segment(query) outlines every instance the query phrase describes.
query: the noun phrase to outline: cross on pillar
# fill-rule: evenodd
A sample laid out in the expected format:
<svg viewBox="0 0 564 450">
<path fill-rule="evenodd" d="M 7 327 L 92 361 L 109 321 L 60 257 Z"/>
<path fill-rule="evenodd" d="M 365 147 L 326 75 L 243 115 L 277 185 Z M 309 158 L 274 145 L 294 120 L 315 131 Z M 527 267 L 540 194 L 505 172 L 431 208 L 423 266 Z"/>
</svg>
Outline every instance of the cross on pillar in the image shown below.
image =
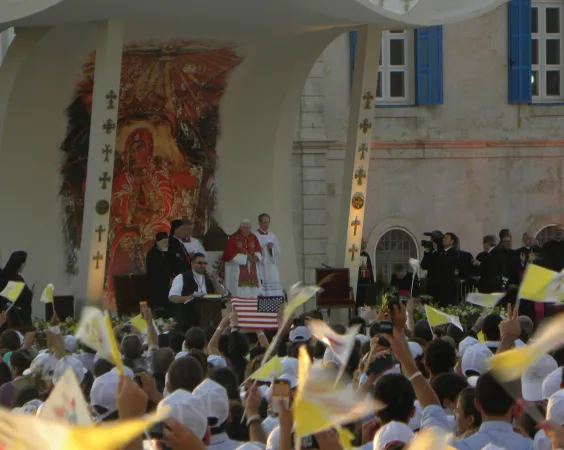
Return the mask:
<svg viewBox="0 0 564 450">
<path fill-rule="evenodd" d="M 107 187 L 107 183 L 111 181 L 111 177 L 108 176 L 108 172 L 103 172 L 103 176 L 101 176 L 100 175 L 99 180 L 102 184 L 101 187 L 102 189 L 106 189 Z"/>
<path fill-rule="evenodd" d="M 116 124 L 110 119 L 107 119 L 103 125 L 103 128 L 106 133 L 108 135 L 112 133 L 112 131 L 116 128 Z"/>
<path fill-rule="evenodd" d="M 97 271 L 100 267 L 99 263 L 104 259 L 103 255 L 101 254 L 99 250 L 98 250 L 96 254 L 92 257 L 92 260 L 96 262 L 95 270 L 96 269 Z"/>
<path fill-rule="evenodd" d="M 362 130 L 363 134 L 366 134 L 368 130 L 372 129 L 372 125 L 368 119 L 364 119 L 359 125 L 359 129 Z"/>
<path fill-rule="evenodd" d="M 107 109 L 114 109 L 115 107 L 114 102 L 117 98 L 117 96 L 113 90 L 110 90 L 105 97 L 107 101 L 108 99 L 108 104 Z"/>
<path fill-rule="evenodd" d="M 355 253 L 358 253 L 359 251 L 355 244 L 351 244 L 353 245 L 348 249 L 348 251 L 351 255 L 351 261 L 354 261 L 355 257 Z"/>
<path fill-rule="evenodd" d="M 109 155 L 112 154 L 113 151 L 110 145 L 108 144 L 107 143 L 103 149 L 102 150 L 103 155 L 104 153 L 105 159 L 104 157 L 104 162 L 109 162 Z"/>
<path fill-rule="evenodd" d="M 361 223 L 357 216 L 356 216 L 354 221 L 351 222 L 351 225 L 354 229 L 354 236 L 356 236 L 357 232 L 357 227 L 361 225 Z"/>
<path fill-rule="evenodd" d="M 374 97 L 370 91 L 368 91 L 364 94 L 363 99 L 365 101 L 364 108 L 366 110 L 370 110 L 371 108 L 371 102 L 374 98 Z"/>
<path fill-rule="evenodd" d="M 362 165 L 355 173 L 355 179 L 357 179 L 357 184 L 358 186 L 362 186 L 363 182 L 363 178 L 366 178 L 366 173 Z"/>
<path fill-rule="evenodd" d="M 100 243 L 102 238 L 102 233 L 103 233 L 107 230 L 101 225 L 99 225 L 95 232 L 98 233 L 98 243 Z"/>
<path fill-rule="evenodd" d="M 365 158 L 365 154 L 368 150 L 368 146 L 367 146 L 366 142 L 362 142 L 358 150 L 359 153 L 361 153 L 360 160 L 364 160 Z"/>
</svg>

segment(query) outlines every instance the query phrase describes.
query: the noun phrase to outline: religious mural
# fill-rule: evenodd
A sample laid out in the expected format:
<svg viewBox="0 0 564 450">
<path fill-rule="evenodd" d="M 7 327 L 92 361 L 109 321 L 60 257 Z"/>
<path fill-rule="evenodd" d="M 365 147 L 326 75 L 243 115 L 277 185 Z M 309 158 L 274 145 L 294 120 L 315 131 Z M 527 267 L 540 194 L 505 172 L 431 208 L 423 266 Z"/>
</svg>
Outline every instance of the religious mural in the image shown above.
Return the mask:
<svg viewBox="0 0 564 450">
<path fill-rule="evenodd" d="M 179 218 L 189 218 L 195 222 L 195 235 L 203 235 L 209 225 L 215 202 L 214 174 L 217 162 L 216 145 L 219 129 L 219 104 L 226 87 L 229 74 L 242 61 L 233 48 L 205 42 L 184 41 L 162 44 L 145 43 L 125 46 L 123 55 L 117 136 L 114 156 L 108 148 L 105 157 L 115 157 L 115 166 L 112 181 L 112 195 L 107 263 L 107 303 L 111 306 L 114 299 L 113 276 L 144 273 L 145 254 L 152 245 L 157 231 L 169 231 L 170 221 Z M 68 127 L 66 137 L 62 145 L 64 156 L 62 170 L 63 182 L 61 190 L 66 221 L 64 227 L 68 244 L 68 272 L 76 275 L 78 250 L 80 246 L 92 100 L 95 56 L 94 52 L 87 59 L 72 102 L 67 110 Z"/>
</svg>

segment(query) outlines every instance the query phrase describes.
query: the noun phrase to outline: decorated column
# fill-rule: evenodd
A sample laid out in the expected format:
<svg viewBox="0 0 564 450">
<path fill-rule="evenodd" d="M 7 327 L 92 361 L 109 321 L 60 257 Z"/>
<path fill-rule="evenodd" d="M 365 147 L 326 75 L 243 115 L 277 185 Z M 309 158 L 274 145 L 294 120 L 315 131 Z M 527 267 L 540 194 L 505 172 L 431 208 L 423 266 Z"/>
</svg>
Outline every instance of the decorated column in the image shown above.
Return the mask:
<svg viewBox="0 0 564 450">
<path fill-rule="evenodd" d="M 373 111 L 377 85 L 381 47 L 382 27 L 370 25 L 359 28 L 355 54 L 353 83 L 351 92 L 347 147 L 342 187 L 342 214 L 343 220 L 339 230 L 339 248 L 342 254 L 344 267 L 350 268 L 350 280 L 356 296 L 356 287 L 360 258 L 361 242 L 363 234 L 364 214 L 372 138 L 374 111 Z"/>
<path fill-rule="evenodd" d="M 124 22 L 110 20 L 100 25 L 96 51 L 95 71 L 90 132 L 83 221 L 79 262 L 77 306 L 93 302 L 102 305 L 106 264 L 109 221 L 118 114 L 124 27 Z"/>
</svg>

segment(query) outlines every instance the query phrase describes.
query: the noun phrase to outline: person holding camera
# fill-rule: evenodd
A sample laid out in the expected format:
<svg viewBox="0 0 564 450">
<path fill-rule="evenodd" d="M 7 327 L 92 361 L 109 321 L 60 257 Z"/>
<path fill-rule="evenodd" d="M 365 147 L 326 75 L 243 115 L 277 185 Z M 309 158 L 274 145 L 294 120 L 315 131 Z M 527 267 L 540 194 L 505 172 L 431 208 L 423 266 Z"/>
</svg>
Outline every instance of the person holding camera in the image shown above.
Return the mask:
<svg viewBox="0 0 564 450">
<path fill-rule="evenodd" d="M 424 233 L 425 236 L 429 236 L 431 240 L 422 240 L 421 243 L 425 251 L 421 264 L 421 268 L 427 271 L 427 285 L 426 289 L 428 294 L 435 298 L 438 296 L 438 286 L 440 277 L 439 266 L 439 257 L 443 249 L 443 233 L 438 230 L 434 230 L 436 231 Z"/>
</svg>

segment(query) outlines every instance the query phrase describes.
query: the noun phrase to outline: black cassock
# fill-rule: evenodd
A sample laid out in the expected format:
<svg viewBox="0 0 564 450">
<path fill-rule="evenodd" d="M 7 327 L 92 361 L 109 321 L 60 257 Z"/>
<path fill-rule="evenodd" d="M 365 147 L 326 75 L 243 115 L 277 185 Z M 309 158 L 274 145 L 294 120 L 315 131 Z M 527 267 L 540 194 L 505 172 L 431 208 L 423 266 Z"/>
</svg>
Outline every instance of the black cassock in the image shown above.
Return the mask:
<svg viewBox="0 0 564 450">
<path fill-rule="evenodd" d="M 375 284 L 373 268 L 369 254 L 365 251 L 361 251 L 360 254 L 361 260 L 361 264 L 359 268 L 357 286 L 357 290 L 356 301 L 357 307 L 367 305 L 375 305 L 376 297 L 376 284 Z"/>
<path fill-rule="evenodd" d="M 168 300 L 168 296 L 171 284 L 171 271 L 167 256 L 167 252 L 160 251 L 156 245 L 147 252 L 146 261 L 146 266 L 149 290 L 148 297 L 149 306 L 154 310 L 156 315 L 160 317 L 172 317 L 172 306 Z"/>
</svg>

